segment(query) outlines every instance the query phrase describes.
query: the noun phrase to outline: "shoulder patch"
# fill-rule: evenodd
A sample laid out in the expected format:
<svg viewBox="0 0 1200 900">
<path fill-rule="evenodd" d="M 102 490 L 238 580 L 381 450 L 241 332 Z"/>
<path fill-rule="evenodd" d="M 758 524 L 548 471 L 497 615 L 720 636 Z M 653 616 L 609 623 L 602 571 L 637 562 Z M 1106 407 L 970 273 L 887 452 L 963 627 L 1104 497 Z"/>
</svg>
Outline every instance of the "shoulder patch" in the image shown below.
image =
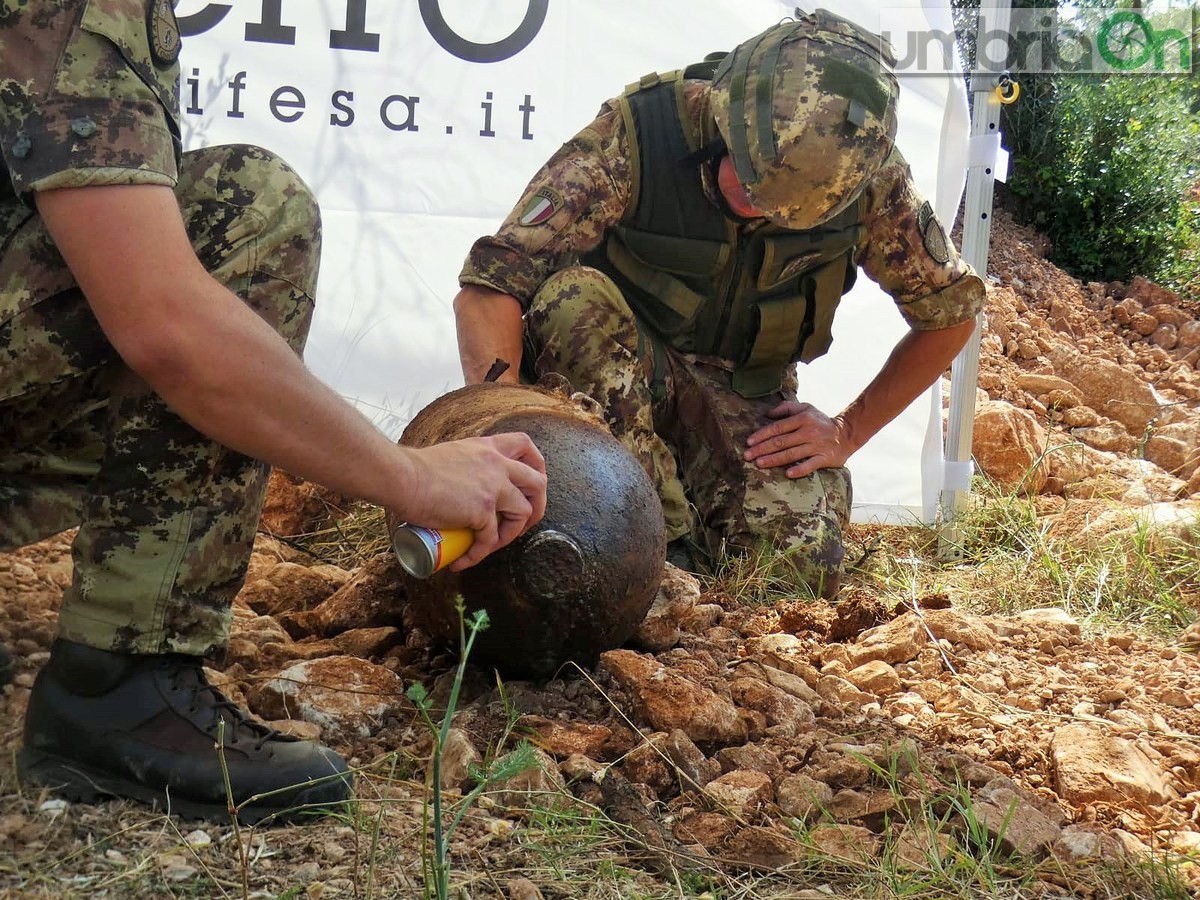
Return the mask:
<svg viewBox="0 0 1200 900">
<path fill-rule="evenodd" d="M 179 57 L 181 46 L 181 37 L 173 6 L 172 0 L 151 0 L 148 9 L 148 23 L 149 45 L 151 54 L 156 64 L 162 67 L 173 65 Z"/>
<path fill-rule="evenodd" d="M 929 201 L 924 201 L 918 213 L 918 225 L 926 250 L 935 261 L 943 265 L 947 264 L 951 257 L 949 240 Z"/>
<path fill-rule="evenodd" d="M 564 204 L 562 195 L 552 187 L 543 186 L 532 196 L 522 211 L 518 219 L 519 224 L 525 226 L 535 226 L 543 223 L 552 217 Z"/>
</svg>

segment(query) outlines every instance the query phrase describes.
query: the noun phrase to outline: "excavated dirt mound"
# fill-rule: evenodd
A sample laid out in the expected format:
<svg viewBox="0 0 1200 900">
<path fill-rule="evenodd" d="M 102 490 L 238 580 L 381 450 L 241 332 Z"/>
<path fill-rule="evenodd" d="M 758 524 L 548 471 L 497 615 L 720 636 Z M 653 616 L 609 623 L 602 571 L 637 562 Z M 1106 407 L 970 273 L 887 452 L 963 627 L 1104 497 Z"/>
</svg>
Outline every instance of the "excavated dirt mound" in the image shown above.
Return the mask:
<svg viewBox="0 0 1200 900">
<path fill-rule="evenodd" d="M 668 566 L 655 606 L 629 645 L 606 653 L 587 671 L 568 666 L 548 681 L 497 683 L 487 672 L 470 668 L 443 761 L 442 784 L 450 793 L 469 787 L 471 768 L 527 737 L 542 769 L 496 787 L 455 841 L 473 896 L 580 896 L 555 890 L 544 859 L 520 840 L 531 798 L 598 808 L 631 830 L 632 861 L 672 897 L 670 872 L 715 865 L 733 872 L 800 865 L 816 851 L 861 865 L 877 865 L 885 843 L 900 865 L 928 866 L 929 857 L 994 843 L 1040 874 L 1026 896 L 1094 896 L 1087 873 L 1112 860 L 1200 852 L 1200 660 L 1177 648 L 1130 633 L 1092 634 L 1061 610 L 978 617 L 955 608 L 944 593 L 890 608 L 852 579 L 837 605 L 799 599 L 755 609 Z M 16 896 L 241 895 L 239 871 L 264 895 L 360 896 L 374 827 L 382 829 L 386 856 L 369 856 L 372 889 L 380 896 L 422 896 L 420 847 L 430 740 L 405 689 L 422 682 L 436 708 L 447 701 L 455 658 L 406 622 L 401 577 L 386 554 L 346 572 L 262 534 L 236 605 L 233 641 L 211 678 L 258 716 L 302 737 L 324 739 L 359 766 L 390 759 L 392 771 L 359 777 L 364 819 L 377 826 L 336 823 L 257 834 L 246 858 L 236 854 L 230 828 L 138 818 L 138 808 L 67 806 L 19 791 L 12 770 L 27 692 L 46 658 L 62 589 L 70 582 L 69 534 L 0 557 L 0 638 L 16 651 L 18 680 L 0 694 L 0 891 Z M 1195 314 L 1160 287 L 1080 284 L 1046 263 L 1038 238 L 998 215 L 975 447 L 982 470 L 1000 484 L 1039 495 L 1049 525 L 1066 541 L 1112 533 L 1103 515 L 1153 508 L 1194 516 L 1199 397 Z M 926 823 L 943 822 L 947 843 L 931 845 Z M 155 889 L 127 888 L 148 871 Z"/>
<path fill-rule="evenodd" d="M 1046 261 L 1044 239 L 1014 224 L 1003 210 L 997 210 L 989 263 L 992 279 L 982 340 L 974 454 L 984 472 L 1005 487 L 1040 492 L 1070 500 L 1115 499 L 1132 506 L 1189 498 L 1200 493 L 1200 325 L 1196 312 L 1168 290 L 1138 277 L 1130 284 L 1079 283 Z"/>
</svg>

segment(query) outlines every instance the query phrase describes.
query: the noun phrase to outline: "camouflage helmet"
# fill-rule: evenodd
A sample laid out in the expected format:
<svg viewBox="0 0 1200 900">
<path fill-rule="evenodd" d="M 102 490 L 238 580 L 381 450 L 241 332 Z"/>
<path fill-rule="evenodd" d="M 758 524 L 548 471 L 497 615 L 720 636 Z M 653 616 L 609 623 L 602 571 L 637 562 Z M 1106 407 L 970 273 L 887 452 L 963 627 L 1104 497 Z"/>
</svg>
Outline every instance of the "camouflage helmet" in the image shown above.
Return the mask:
<svg viewBox="0 0 1200 900">
<path fill-rule="evenodd" d="M 712 82 L 711 105 L 716 124 L 730 154 L 739 180 L 753 203 L 772 222 L 795 230 L 810 229 L 828 220 L 852 203 L 892 151 L 897 125 L 895 106 L 898 90 L 891 49 L 883 39 L 824 9 L 775 25 L 738 46 L 720 62 Z"/>
</svg>

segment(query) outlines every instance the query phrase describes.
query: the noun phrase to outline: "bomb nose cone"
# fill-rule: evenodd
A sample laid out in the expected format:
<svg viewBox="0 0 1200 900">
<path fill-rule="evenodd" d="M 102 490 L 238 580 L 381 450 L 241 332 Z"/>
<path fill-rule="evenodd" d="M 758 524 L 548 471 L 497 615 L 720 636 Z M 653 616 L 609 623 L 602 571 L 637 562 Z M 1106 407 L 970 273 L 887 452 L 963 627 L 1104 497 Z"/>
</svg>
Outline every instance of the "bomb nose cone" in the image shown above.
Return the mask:
<svg viewBox="0 0 1200 900">
<path fill-rule="evenodd" d="M 520 550 L 517 574 L 520 587 L 531 600 L 552 601 L 589 589 L 588 569 L 582 549 L 569 535 L 553 530 L 537 532 Z"/>
</svg>

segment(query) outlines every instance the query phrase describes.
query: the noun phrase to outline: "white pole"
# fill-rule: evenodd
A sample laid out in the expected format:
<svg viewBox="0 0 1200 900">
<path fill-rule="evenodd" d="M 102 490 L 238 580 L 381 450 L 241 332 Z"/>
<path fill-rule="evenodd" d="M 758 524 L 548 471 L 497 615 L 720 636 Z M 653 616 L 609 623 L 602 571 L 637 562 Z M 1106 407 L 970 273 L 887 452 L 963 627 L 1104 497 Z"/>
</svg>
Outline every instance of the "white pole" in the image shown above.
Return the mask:
<svg viewBox="0 0 1200 900">
<path fill-rule="evenodd" d="M 977 49 L 970 82 L 972 122 L 962 245 L 962 256 L 986 282 L 996 168 L 1001 157 L 999 120 L 1001 105 L 997 89 L 1007 77 L 1000 63 L 992 61 Z M 980 346 L 983 317 L 981 312 L 973 336 L 953 364 L 941 505 L 940 555 L 945 559 L 962 558 L 960 517 L 967 505 L 973 468 L 971 463 L 975 400 L 979 370 Z M 976 34 L 1008 34 L 1011 22 L 1011 4 L 1005 0 L 981 0 Z"/>
</svg>

